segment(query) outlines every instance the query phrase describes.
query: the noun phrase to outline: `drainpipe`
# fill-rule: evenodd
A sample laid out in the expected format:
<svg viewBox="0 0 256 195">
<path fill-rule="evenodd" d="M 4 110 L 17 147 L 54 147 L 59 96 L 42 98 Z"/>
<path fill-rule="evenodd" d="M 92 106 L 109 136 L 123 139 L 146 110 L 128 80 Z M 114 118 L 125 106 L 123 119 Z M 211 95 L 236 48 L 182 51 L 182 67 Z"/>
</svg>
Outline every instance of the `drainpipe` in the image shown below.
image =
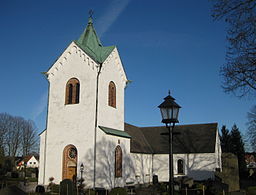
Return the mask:
<svg viewBox="0 0 256 195">
<path fill-rule="evenodd" d="M 46 170 L 46 162 L 47 154 L 46 156 L 47 146 L 47 134 L 48 130 L 47 132 L 48 125 L 49 109 L 49 105 L 50 89 L 50 83 L 48 79 L 48 73 L 46 72 L 41 73 L 46 76 L 45 77 L 48 82 L 48 91 L 47 106 L 46 122 L 45 138 L 44 141 L 44 155 L 43 153 L 44 158 L 43 173 L 43 184 L 47 183 L 46 182 L 45 180 Z"/>
<path fill-rule="evenodd" d="M 96 99 L 95 116 L 95 121 L 94 138 L 94 174 L 93 187 L 95 190 L 96 178 L 96 144 L 97 138 L 96 140 L 97 134 L 98 118 L 98 95 L 99 81 L 99 77 L 101 72 L 102 64 L 101 62 L 99 65 L 99 69 L 97 73 L 96 84 Z"/>
</svg>

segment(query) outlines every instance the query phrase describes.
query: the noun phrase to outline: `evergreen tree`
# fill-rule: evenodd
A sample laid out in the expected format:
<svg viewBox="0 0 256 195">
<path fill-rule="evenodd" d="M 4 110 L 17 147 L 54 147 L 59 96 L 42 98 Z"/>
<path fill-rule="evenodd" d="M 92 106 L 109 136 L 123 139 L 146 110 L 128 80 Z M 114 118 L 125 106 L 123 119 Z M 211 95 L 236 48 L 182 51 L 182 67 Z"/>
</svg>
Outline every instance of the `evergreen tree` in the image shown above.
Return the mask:
<svg viewBox="0 0 256 195">
<path fill-rule="evenodd" d="M 231 152 L 231 136 L 228 129 L 227 129 L 225 125 L 223 125 L 221 129 L 221 134 L 220 138 L 221 144 L 222 152 Z"/>
<path fill-rule="evenodd" d="M 242 176 L 246 169 L 245 157 L 245 153 L 244 144 L 241 134 L 237 126 L 234 124 L 230 133 L 231 151 L 231 152 L 237 156 L 238 160 L 239 171 L 240 177 Z"/>
</svg>

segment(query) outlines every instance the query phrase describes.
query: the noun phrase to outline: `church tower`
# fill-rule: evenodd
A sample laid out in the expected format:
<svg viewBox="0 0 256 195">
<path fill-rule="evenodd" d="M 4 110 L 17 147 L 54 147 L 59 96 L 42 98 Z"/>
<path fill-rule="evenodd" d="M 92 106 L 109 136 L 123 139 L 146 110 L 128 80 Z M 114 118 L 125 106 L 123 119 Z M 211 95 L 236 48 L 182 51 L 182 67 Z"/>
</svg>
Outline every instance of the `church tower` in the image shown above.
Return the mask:
<svg viewBox="0 0 256 195">
<path fill-rule="evenodd" d="M 57 183 L 64 179 L 70 179 L 74 181 L 79 175 L 79 170 L 82 163 L 85 169 L 83 176 L 87 187 L 100 187 L 111 188 L 125 182 L 126 175 L 125 168 L 129 160 L 125 161 L 121 160 L 129 156 L 130 148 L 130 136 L 124 130 L 124 90 L 127 82 L 127 78 L 116 46 L 112 46 L 104 47 L 100 41 L 93 26 L 92 18 L 89 18 L 87 27 L 78 40 L 72 42 L 54 63 L 45 74 L 49 83 L 47 122 L 46 128 L 40 135 L 40 155 L 39 184 L 48 185 L 50 176 L 54 178 L 54 182 Z"/>
</svg>

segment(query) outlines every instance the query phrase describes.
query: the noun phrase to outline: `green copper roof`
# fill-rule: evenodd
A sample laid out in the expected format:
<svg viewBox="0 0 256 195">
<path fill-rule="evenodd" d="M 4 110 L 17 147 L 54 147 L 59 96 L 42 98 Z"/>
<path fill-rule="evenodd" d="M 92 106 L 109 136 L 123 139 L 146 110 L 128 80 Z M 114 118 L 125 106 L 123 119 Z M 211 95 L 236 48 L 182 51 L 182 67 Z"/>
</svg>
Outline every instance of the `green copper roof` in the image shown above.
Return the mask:
<svg viewBox="0 0 256 195">
<path fill-rule="evenodd" d="M 89 18 L 89 20 L 87 26 L 85 30 L 77 41 L 75 41 L 76 44 L 94 60 L 99 63 L 103 63 L 113 50 L 115 47 L 116 46 L 103 47 L 99 39 L 93 26 L 92 18 Z"/>
<path fill-rule="evenodd" d="M 100 126 L 99 127 L 100 129 L 107 134 L 108 134 L 121 137 L 130 138 L 132 137 L 127 133 L 124 131 L 114 129 L 106 127 Z"/>
</svg>

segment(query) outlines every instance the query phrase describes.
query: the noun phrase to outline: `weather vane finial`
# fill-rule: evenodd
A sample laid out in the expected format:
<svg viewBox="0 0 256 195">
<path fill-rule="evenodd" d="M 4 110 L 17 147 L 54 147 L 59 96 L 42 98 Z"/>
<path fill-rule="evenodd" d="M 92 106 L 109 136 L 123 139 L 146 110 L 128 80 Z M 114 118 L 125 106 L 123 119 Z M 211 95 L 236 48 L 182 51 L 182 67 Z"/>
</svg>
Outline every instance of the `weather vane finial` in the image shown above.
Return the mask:
<svg viewBox="0 0 256 195">
<path fill-rule="evenodd" d="M 93 14 L 94 13 L 92 9 L 90 9 L 88 13 L 89 13 L 89 18 L 92 18 Z"/>
<path fill-rule="evenodd" d="M 168 90 L 168 94 L 170 97 L 170 90 Z"/>
</svg>

